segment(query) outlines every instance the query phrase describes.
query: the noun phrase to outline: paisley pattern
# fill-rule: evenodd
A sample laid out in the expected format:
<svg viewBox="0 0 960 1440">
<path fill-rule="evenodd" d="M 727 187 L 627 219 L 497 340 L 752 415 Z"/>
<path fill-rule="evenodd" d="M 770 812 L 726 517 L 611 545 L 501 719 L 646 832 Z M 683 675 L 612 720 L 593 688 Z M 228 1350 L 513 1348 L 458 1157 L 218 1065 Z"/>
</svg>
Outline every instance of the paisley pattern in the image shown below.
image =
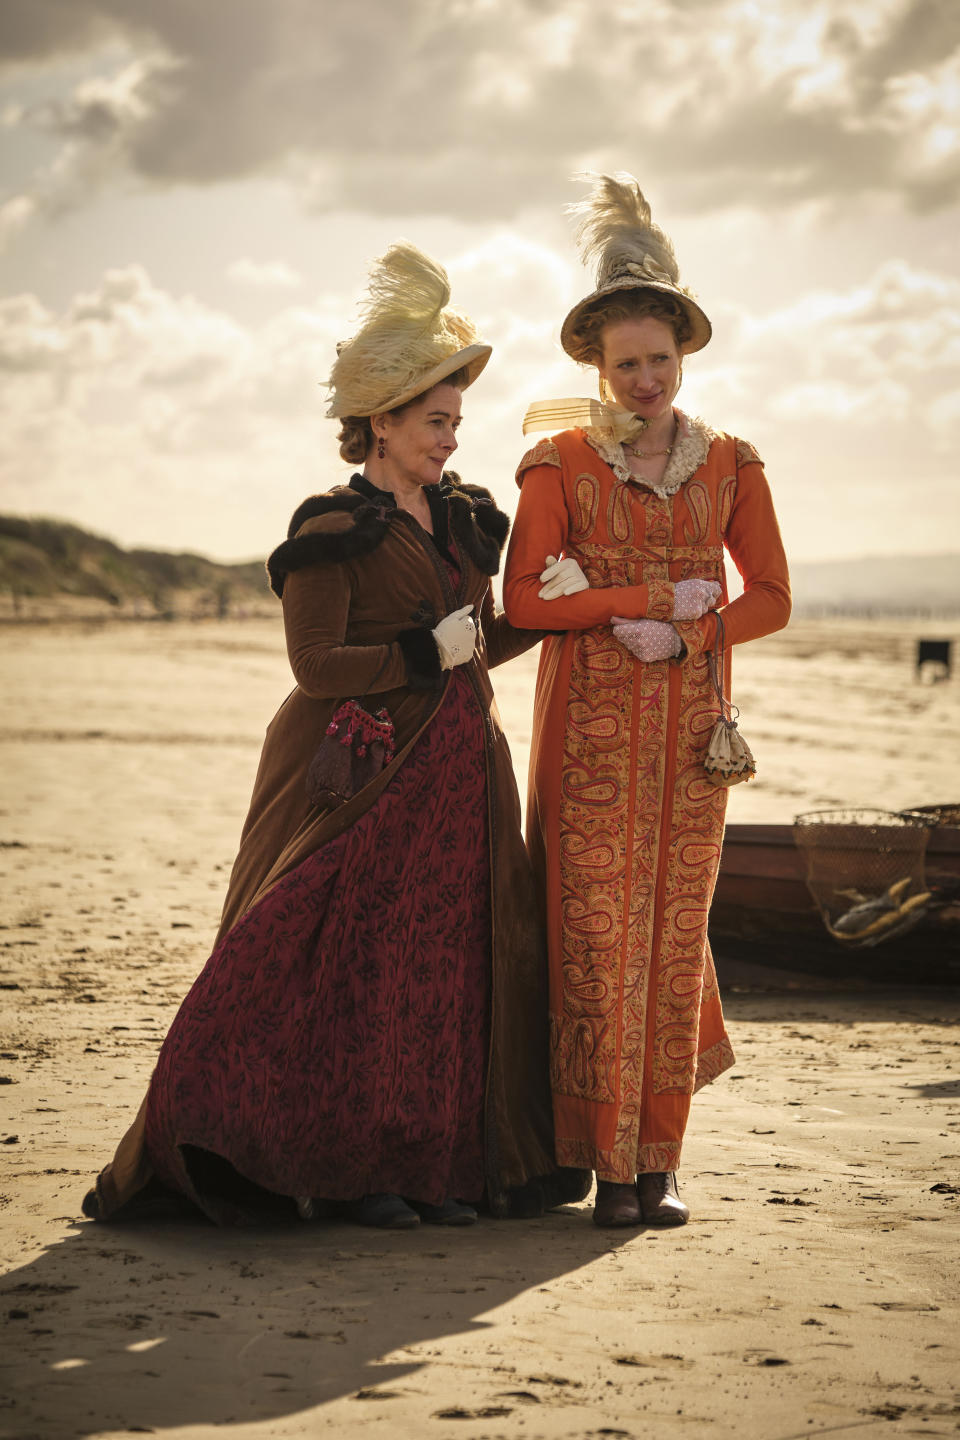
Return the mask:
<svg viewBox="0 0 960 1440">
<path fill-rule="evenodd" d="M 527 452 L 527 457 L 534 457 L 529 461 L 533 464 L 548 464 L 560 467 L 561 462 L 553 440 L 549 438 L 543 438 Z"/>
<path fill-rule="evenodd" d="M 489 1030 L 490 874 L 482 716 L 466 674 L 453 671 L 443 705 L 379 800 L 355 825 L 305 860 L 235 925 L 213 954 L 187 997 L 163 1045 L 148 1097 L 145 1141 L 158 1176 L 221 1223 L 235 1223 L 268 1210 L 271 1196 L 310 1196 L 338 1200 L 388 1190 L 437 1204 L 449 1195 L 475 1200 L 484 1192 L 483 1093 Z"/>
<path fill-rule="evenodd" d="M 739 467 L 749 463 L 755 463 L 762 464 L 763 462 L 756 448 L 749 442 L 737 437 L 736 442 L 737 466 Z"/>
<path fill-rule="evenodd" d="M 721 850 L 726 792 L 709 784 L 701 763 L 718 710 L 703 655 L 680 664 L 636 662 L 605 625 L 548 641 L 568 649 L 570 669 L 559 791 L 558 836 L 545 836 L 546 851 L 557 858 L 560 893 L 559 954 L 551 954 L 551 1065 L 560 1164 L 595 1168 L 600 1178 L 628 1183 L 638 1171 L 676 1169 L 691 1095 L 734 1062 L 724 1028 L 706 926 Z M 648 617 L 667 620 L 672 612 L 672 582 L 693 576 L 719 581 L 726 601 L 722 540 L 736 490 L 736 452 L 732 438 L 712 436 L 705 460 L 677 494 L 663 496 L 621 481 L 576 431 L 555 437 L 572 524 L 568 553 L 576 555 L 593 585 L 649 585 Z M 593 530 L 586 531 L 587 515 L 597 517 Z"/>
<path fill-rule="evenodd" d="M 686 487 L 683 493 L 683 499 L 689 514 L 683 526 L 684 537 L 688 545 L 704 544 L 709 529 L 711 510 L 709 492 L 702 480 L 692 480 Z"/>
<path fill-rule="evenodd" d="M 600 487 L 595 475 L 588 473 L 578 475 L 574 487 L 575 508 L 571 528 L 571 538 L 575 540 L 580 539 L 591 534 L 595 528 L 599 503 Z"/>
</svg>

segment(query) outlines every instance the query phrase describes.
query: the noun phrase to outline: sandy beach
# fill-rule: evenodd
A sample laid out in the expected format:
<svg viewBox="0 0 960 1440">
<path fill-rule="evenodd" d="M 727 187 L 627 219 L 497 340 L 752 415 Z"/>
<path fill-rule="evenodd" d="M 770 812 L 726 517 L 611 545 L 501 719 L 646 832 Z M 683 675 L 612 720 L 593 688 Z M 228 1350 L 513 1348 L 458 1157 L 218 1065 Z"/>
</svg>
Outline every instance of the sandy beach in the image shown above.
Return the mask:
<svg viewBox="0 0 960 1440">
<path fill-rule="evenodd" d="M 82 1194 L 137 1108 L 166 1027 L 208 952 L 266 724 L 291 684 L 278 621 L 6 626 L 0 706 L 2 926 L 0 930 L 0 1284 L 5 1343 L 0 1358 L 0 1440 L 114 1439 L 144 1433 L 194 1440 L 351 1435 L 576 1440 L 597 1436 L 787 1440 L 816 1434 L 954 1436 L 960 1429 L 960 1315 L 955 1272 L 960 1224 L 960 1045 L 956 991 L 871 988 L 866 970 L 823 987 L 776 988 L 776 977 L 732 987 L 724 998 L 739 1065 L 695 1100 L 680 1180 L 694 1220 L 682 1231 L 597 1231 L 585 1203 L 532 1223 L 490 1221 L 458 1233 L 427 1226 L 405 1237 L 335 1223 L 234 1233 L 186 1222 L 99 1227 L 79 1219 Z M 919 634 L 960 639 L 960 621 L 804 620 L 736 653 L 735 694 L 761 775 L 732 793 L 729 820 L 789 821 L 796 812 L 831 805 L 902 806 L 960 800 L 960 674 L 937 686 L 917 682 L 911 660 Z M 525 656 L 495 677 L 523 791 L 535 656 Z"/>
</svg>

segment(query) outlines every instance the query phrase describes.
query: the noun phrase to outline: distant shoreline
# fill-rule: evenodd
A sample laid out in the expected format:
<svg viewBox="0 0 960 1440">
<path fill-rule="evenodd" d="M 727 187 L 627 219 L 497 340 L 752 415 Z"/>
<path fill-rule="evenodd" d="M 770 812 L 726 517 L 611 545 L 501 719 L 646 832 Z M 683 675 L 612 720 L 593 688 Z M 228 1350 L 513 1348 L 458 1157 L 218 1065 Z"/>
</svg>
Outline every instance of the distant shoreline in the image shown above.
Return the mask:
<svg viewBox="0 0 960 1440">
<path fill-rule="evenodd" d="M 157 626 L 187 623 L 192 625 L 209 624 L 216 625 L 268 621 L 281 618 L 280 603 L 267 596 L 259 607 L 255 604 L 230 609 L 225 615 L 211 614 L 208 610 L 173 607 L 167 611 L 149 613 L 101 605 L 95 610 L 41 601 L 34 612 L 14 611 L 8 596 L 0 596 L 0 627 L 9 629 L 63 625 L 75 625 L 79 627 L 95 627 L 144 625 Z"/>
<path fill-rule="evenodd" d="M 31 597 L 15 609 L 9 595 L 0 594 L 0 627 L 9 629 L 63 625 L 94 627 L 149 625 L 255 623 L 281 619 L 281 603 L 267 593 L 262 600 L 239 604 L 218 615 L 203 605 L 195 607 L 173 595 L 169 609 L 151 612 L 99 603 L 78 604 L 73 597 Z M 960 604 L 939 609 L 910 607 L 883 609 L 878 607 L 805 605 L 795 604 L 790 626 L 803 622 L 851 622 L 873 624 L 913 622 L 932 626 L 960 626 Z"/>
<path fill-rule="evenodd" d="M 193 552 L 175 552 L 122 547 L 108 539 L 61 520 L 0 515 L 0 624 L 96 623 L 218 619 L 262 619 L 278 614 L 262 559 L 226 564 Z M 948 623 L 960 615 L 960 554 L 859 557 L 839 561 L 797 562 L 791 566 L 795 617 L 814 620 L 847 619 L 862 621 L 916 620 L 933 625 Z M 733 596 L 740 583 L 731 562 L 727 567 Z"/>
</svg>

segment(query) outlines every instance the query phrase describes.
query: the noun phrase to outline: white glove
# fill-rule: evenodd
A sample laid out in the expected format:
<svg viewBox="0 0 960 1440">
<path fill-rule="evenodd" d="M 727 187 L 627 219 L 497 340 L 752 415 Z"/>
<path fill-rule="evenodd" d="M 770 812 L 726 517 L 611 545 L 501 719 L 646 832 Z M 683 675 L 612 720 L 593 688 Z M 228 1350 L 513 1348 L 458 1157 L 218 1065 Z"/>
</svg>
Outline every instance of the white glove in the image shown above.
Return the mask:
<svg viewBox="0 0 960 1440">
<path fill-rule="evenodd" d="M 549 600 L 579 592 L 589 587 L 589 583 L 577 561 L 570 556 L 560 560 L 549 554 L 546 558 L 546 567 L 539 577 L 543 587 L 538 591 L 540 599 Z"/>
<path fill-rule="evenodd" d="M 448 670 L 467 662 L 472 658 L 476 646 L 477 628 L 473 618 L 473 605 L 467 605 L 445 616 L 432 632 L 438 648 L 442 670 Z"/>
<path fill-rule="evenodd" d="M 684 621 L 699 619 L 709 610 L 713 608 L 721 595 L 721 588 L 718 582 L 710 580 L 690 579 L 676 582 L 674 589 L 674 607 L 671 619 Z"/>
<path fill-rule="evenodd" d="M 676 629 L 669 623 L 645 619 L 633 620 L 623 620 L 613 624 L 613 634 L 638 660 L 648 662 L 668 660 L 679 655 L 682 649 L 682 640 Z"/>
</svg>

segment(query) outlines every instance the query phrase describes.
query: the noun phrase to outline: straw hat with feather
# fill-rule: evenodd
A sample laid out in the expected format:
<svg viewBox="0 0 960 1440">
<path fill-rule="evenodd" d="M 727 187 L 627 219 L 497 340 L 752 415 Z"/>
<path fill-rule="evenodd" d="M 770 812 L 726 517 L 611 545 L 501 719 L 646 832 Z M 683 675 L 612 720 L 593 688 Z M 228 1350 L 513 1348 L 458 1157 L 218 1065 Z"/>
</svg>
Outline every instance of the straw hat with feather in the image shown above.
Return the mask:
<svg viewBox="0 0 960 1440">
<path fill-rule="evenodd" d="M 327 383 L 331 395 L 327 413 L 332 418 L 367 417 L 397 408 L 458 371 L 466 371 L 465 385 L 471 385 L 485 367 L 492 348 L 479 340 L 471 320 L 450 306 L 450 286 L 446 270 L 412 244 L 400 240 L 371 266 L 368 289 L 360 307 L 364 322 L 353 337 L 337 346 L 337 358 Z"/>
<path fill-rule="evenodd" d="M 682 307 L 692 328 L 692 336 L 680 347 L 685 354 L 704 348 L 713 333 L 709 319 L 686 287 L 680 285 L 678 264 L 670 238 L 652 219 L 650 206 L 633 177 L 623 172 L 612 175 L 586 175 L 581 177 L 595 182 L 590 195 L 566 208 L 578 218 L 577 243 L 583 262 L 597 264 L 597 288 L 571 309 L 561 328 L 561 345 L 576 360 L 583 359 L 579 333 L 585 319 L 597 302 L 619 291 L 646 289 L 672 296 Z"/>
</svg>

